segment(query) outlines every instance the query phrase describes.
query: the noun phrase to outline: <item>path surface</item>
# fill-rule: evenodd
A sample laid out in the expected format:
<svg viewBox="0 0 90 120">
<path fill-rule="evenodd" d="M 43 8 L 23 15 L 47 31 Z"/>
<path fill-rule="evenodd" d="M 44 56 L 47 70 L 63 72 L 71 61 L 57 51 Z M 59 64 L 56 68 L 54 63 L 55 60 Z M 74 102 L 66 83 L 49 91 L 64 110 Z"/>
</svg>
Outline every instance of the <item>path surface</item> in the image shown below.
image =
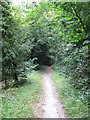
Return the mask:
<svg viewBox="0 0 90 120">
<path fill-rule="evenodd" d="M 59 98 L 58 100 L 58 95 L 56 91 L 54 86 L 53 85 L 51 78 L 51 71 L 52 71 L 51 67 L 47 67 L 46 71 L 43 73 L 42 78 L 42 87 L 43 85 L 42 91 L 40 99 L 37 104 L 35 108 L 36 109 L 35 112 L 35 117 L 40 118 L 65 118 L 65 112 L 64 112 L 62 104 L 61 105 Z"/>
</svg>

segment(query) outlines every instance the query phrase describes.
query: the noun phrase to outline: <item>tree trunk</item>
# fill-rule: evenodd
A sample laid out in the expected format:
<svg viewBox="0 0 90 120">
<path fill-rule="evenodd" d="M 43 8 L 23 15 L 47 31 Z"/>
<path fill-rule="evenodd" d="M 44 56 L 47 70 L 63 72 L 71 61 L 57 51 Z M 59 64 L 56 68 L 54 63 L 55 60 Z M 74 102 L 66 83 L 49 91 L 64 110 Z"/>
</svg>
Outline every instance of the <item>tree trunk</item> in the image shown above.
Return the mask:
<svg viewBox="0 0 90 120">
<path fill-rule="evenodd" d="M 7 87 L 7 80 L 5 75 L 5 90 Z"/>
<path fill-rule="evenodd" d="M 5 78 L 5 89 L 7 86 L 7 80 Z"/>
<path fill-rule="evenodd" d="M 17 65 L 14 61 L 13 63 L 14 71 L 14 78 L 16 82 L 18 82 L 18 78 L 17 71 Z"/>
</svg>

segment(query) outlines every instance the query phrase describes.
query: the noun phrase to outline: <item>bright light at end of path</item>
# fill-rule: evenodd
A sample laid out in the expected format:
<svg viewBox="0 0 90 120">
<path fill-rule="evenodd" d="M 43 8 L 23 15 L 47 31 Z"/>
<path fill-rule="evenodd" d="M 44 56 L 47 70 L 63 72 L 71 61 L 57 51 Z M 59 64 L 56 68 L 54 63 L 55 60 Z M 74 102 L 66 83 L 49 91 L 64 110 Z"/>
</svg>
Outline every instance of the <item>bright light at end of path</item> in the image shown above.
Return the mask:
<svg viewBox="0 0 90 120">
<path fill-rule="evenodd" d="M 41 0 L 12 0 L 14 5 L 19 5 L 23 2 L 27 3 L 28 1 L 32 3 L 33 2 L 39 3 Z"/>
</svg>

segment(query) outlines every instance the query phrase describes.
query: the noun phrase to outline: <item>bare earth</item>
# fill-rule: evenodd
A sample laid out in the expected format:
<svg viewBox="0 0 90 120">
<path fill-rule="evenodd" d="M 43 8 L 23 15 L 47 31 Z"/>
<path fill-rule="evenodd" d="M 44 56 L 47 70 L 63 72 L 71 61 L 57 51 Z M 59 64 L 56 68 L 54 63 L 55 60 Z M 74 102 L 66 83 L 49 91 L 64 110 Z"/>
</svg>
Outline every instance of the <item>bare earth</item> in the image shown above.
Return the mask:
<svg viewBox="0 0 90 120">
<path fill-rule="evenodd" d="M 58 95 L 56 91 L 54 86 L 53 85 L 51 78 L 51 71 L 52 71 L 51 67 L 47 67 L 46 71 L 43 73 L 42 78 L 42 86 L 43 86 L 41 91 L 41 95 L 39 101 L 37 101 L 37 103 L 34 107 L 34 114 L 35 118 L 65 118 L 65 113 L 63 107 L 63 106 L 58 98 Z"/>
</svg>

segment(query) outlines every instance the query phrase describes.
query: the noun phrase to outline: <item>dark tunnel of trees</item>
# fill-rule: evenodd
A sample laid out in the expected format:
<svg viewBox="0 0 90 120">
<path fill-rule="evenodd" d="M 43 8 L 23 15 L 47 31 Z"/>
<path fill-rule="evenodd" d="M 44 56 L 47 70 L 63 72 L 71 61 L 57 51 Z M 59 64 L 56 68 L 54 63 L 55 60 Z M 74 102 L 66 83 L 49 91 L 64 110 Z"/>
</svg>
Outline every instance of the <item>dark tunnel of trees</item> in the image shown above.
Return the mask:
<svg viewBox="0 0 90 120">
<path fill-rule="evenodd" d="M 90 72 L 90 68 L 89 64 L 90 60 L 90 39 L 89 20 L 90 16 L 89 11 L 89 6 L 90 6 L 89 2 L 84 3 L 74 2 L 65 3 L 61 2 L 54 2 L 50 1 L 47 3 L 42 2 L 34 7 L 33 6 L 29 6 L 27 5 L 26 9 L 20 8 L 22 9 L 18 9 L 18 7 L 13 6 L 4 1 L 5 2 L 1 2 L 2 10 L 2 18 L 3 22 L 1 32 L 2 30 L 2 81 L 5 82 L 5 86 L 7 84 L 7 80 L 11 80 L 13 79 L 17 82 L 19 77 L 27 76 L 27 73 L 32 73 L 33 70 L 39 65 L 39 66 L 44 65 L 49 65 L 47 66 L 54 65 L 58 69 L 60 73 L 64 73 L 67 77 L 69 77 L 72 84 L 77 88 L 79 88 L 85 91 L 88 89 L 89 78 Z"/>
</svg>

